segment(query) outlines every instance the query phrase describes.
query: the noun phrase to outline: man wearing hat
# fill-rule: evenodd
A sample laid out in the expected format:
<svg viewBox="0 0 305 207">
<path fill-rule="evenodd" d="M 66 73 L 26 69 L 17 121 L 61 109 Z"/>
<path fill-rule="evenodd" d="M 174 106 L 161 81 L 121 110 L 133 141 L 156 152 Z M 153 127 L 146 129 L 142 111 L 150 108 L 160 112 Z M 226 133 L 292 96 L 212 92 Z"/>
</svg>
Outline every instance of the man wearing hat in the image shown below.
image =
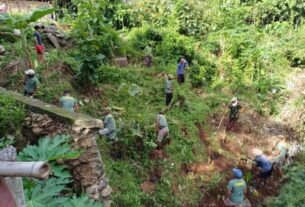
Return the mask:
<svg viewBox="0 0 305 207">
<path fill-rule="evenodd" d="M 233 97 L 230 105 L 229 106 L 230 111 L 229 114 L 229 120 L 227 128 L 228 132 L 229 131 L 237 126 L 236 125 L 239 115 L 239 112 L 242 107 L 241 106 L 237 98 L 238 97 Z"/>
<path fill-rule="evenodd" d="M 253 148 L 250 152 L 250 156 L 255 162 L 257 167 L 259 167 L 261 172 L 260 173 L 259 177 L 263 182 L 263 187 L 266 183 L 268 177 L 269 178 L 272 174 L 273 170 L 273 166 L 272 164 L 266 155 L 263 154 L 263 151 L 257 148 Z"/>
<path fill-rule="evenodd" d="M 105 108 L 103 115 L 104 114 L 106 116 L 104 122 L 104 129 L 99 130 L 99 133 L 102 135 L 104 135 L 111 140 L 114 141 L 117 139 L 116 132 L 116 125 L 115 120 L 111 113 L 111 108 L 109 107 Z"/>
<path fill-rule="evenodd" d="M 173 96 L 173 82 L 172 84 L 173 76 L 171 75 L 166 75 L 165 73 L 165 86 L 166 102 L 166 106 L 169 106 L 172 100 Z"/>
<path fill-rule="evenodd" d="M 39 87 L 39 83 L 40 84 L 36 76 L 35 75 L 35 71 L 33 69 L 29 69 L 25 71 L 26 77 L 26 79 L 24 83 L 24 95 L 33 98 Z"/>
<path fill-rule="evenodd" d="M 60 107 L 66 110 L 71 112 L 75 112 L 79 107 L 77 103 L 76 99 L 71 96 L 70 95 L 70 91 L 68 90 L 66 90 L 63 92 L 63 96 L 59 99 L 59 103 Z"/>
<path fill-rule="evenodd" d="M 177 66 L 176 72 L 177 76 L 177 80 L 179 84 L 181 84 L 185 82 L 185 68 L 189 67 L 188 66 L 188 65 L 187 61 L 184 58 L 180 58 L 180 60 Z"/>
<path fill-rule="evenodd" d="M 233 174 L 235 178 L 230 180 L 227 186 L 227 199 L 223 201 L 226 206 L 242 207 L 245 199 L 245 196 L 244 196 L 246 193 L 247 185 L 243 178 L 242 179 L 243 174 L 241 170 L 237 168 L 233 168 L 232 171 Z"/>
</svg>

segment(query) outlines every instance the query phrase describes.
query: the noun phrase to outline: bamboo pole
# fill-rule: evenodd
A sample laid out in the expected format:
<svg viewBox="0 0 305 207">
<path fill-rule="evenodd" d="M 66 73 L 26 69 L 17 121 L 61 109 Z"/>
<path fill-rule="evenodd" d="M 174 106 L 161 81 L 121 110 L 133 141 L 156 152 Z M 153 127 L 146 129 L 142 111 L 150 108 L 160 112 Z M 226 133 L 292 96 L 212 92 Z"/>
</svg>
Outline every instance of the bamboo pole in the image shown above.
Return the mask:
<svg viewBox="0 0 305 207">
<path fill-rule="evenodd" d="M 37 162 L 0 162 L 0 176 L 7 177 L 32 177 L 42 179 L 47 179 L 51 171 L 50 168 L 49 164 L 47 162 L 39 161 Z"/>
</svg>

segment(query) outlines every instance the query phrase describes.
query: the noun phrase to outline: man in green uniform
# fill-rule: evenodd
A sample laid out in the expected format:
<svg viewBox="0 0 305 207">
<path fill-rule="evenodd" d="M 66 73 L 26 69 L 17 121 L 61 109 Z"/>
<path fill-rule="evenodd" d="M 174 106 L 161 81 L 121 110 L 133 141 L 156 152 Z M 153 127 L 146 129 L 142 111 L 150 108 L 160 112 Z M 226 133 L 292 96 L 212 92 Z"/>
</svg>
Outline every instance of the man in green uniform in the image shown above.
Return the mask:
<svg viewBox="0 0 305 207">
<path fill-rule="evenodd" d="M 116 125 L 115 120 L 111 113 L 111 108 L 109 107 L 107 107 L 104 112 L 105 117 L 106 115 L 104 122 L 104 129 L 102 129 L 98 132 L 102 135 L 104 135 L 108 138 L 113 141 L 115 141 L 117 140 Z"/>
<path fill-rule="evenodd" d="M 109 154 L 115 158 L 120 159 L 122 156 L 121 146 L 120 145 L 122 144 L 118 138 L 117 135 L 116 123 L 114 118 L 112 114 L 111 113 L 111 109 L 110 107 L 106 107 L 104 111 L 104 115 L 106 116 L 104 120 L 104 129 L 99 130 L 99 134 L 102 135 L 106 136 L 110 141 L 112 146 L 111 153 Z"/>
<path fill-rule="evenodd" d="M 241 170 L 237 168 L 233 168 L 232 170 L 232 174 L 233 172 L 235 178 L 230 180 L 227 187 L 227 199 L 223 201 L 226 206 L 242 207 L 245 202 L 245 197 L 247 185 L 243 178 L 242 179 L 243 174 Z"/>
<path fill-rule="evenodd" d="M 35 75 L 35 71 L 32 69 L 27 69 L 29 70 L 25 71 L 26 77 L 26 79 L 24 83 L 24 95 L 29 97 L 33 98 L 39 87 L 39 83 L 40 84 L 36 76 Z"/>
<path fill-rule="evenodd" d="M 227 126 L 227 130 L 230 131 L 230 130 L 235 128 L 236 126 L 239 115 L 239 112 L 242 107 L 241 106 L 237 98 L 238 97 L 233 97 L 232 100 L 231 104 L 229 106 L 229 111 L 230 109 L 229 116 L 229 121 Z"/>
<path fill-rule="evenodd" d="M 73 112 L 77 111 L 79 107 L 77 103 L 76 99 L 71 96 L 70 97 L 70 92 L 69 90 L 65 90 L 63 93 L 63 96 L 59 99 L 59 103 L 60 107 L 68 111 Z"/>
<path fill-rule="evenodd" d="M 277 138 L 279 138 L 276 142 L 274 147 L 273 147 L 275 150 L 271 156 L 269 158 L 271 162 L 275 166 L 278 171 L 279 175 L 282 176 L 282 168 L 286 158 L 287 153 L 288 155 L 288 151 L 289 143 L 287 137 L 281 135 Z M 272 137 L 275 139 L 276 139 L 276 137 Z"/>
<path fill-rule="evenodd" d="M 168 137 L 169 135 L 169 130 L 167 121 L 165 116 L 163 112 L 162 111 L 157 115 L 156 126 L 156 130 L 158 135 L 157 136 L 157 143 L 159 148 L 163 147 L 162 146 L 162 143 L 163 139 Z"/>
</svg>

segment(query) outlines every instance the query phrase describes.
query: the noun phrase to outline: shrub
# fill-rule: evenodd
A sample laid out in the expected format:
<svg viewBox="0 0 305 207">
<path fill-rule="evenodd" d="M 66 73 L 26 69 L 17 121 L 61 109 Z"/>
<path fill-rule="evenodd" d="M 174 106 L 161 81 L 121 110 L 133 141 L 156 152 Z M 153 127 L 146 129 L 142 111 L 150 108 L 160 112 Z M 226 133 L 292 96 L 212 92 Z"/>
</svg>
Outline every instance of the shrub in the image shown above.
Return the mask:
<svg viewBox="0 0 305 207">
<path fill-rule="evenodd" d="M 7 134 L 12 133 L 16 134 L 21 128 L 23 122 L 25 118 L 25 110 L 23 105 L 18 103 L 11 98 L 7 96 L 0 95 L 0 137 L 1 137 Z"/>
</svg>

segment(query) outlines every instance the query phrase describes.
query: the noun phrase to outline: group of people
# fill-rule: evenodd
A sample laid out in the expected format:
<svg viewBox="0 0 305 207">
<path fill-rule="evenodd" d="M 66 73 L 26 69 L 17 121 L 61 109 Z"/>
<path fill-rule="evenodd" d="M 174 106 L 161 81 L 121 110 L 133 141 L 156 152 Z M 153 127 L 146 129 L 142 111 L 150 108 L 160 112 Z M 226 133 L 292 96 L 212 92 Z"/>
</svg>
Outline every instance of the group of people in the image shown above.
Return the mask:
<svg viewBox="0 0 305 207">
<path fill-rule="evenodd" d="M 272 137 L 274 141 L 273 152 L 270 156 L 265 155 L 261 149 L 255 148 L 251 149 L 248 156 L 259 169 L 260 171 L 259 175 L 256 177 L 256 181 L 257 187 L 264 187 L 266 184 L 269 177 L 273 174 L 274 168 L 278 169 L 281 176 L 282 167 L 286 159 L 289 159 L 289 154 L 288 152 L 289 146 L 287 138 L 283 136 L 279 136 L 277 137 Z M 243 174 L 242 170 L 237 168 L 233 168 L 232 171 L 234 178 L 230 180 L 227 186 L 227 197 L 224 201 L 225 206 L 243 207 L 247 207 L 251 205 L 249 201 L 246 199 L 245 195 L 247 191 L 247 184 L 243 178 Z"/>
<path fill-rule="evenodd" d="M 258 183 L 260 183 L 264 186 L 267 180 L 272 174 L 274 164 L 280 170 L 287 154 L 287 140 L 282 137 L 276 144 L 275 148 L 276 150 L 274 154 L 270 156 L 265 155 L 262 150 L 255 148 L 250 150 L 249 156 L 260 170 L 260 174 L 258 177 Z M 247 188 L 247 184 L 243 178 L 243 171 L 237 168 L 233 168 L 232 171 L 234 178 L 229 181 L 227 188 L 227 197 L 224 201 L 225 205 L 238 207 L 247 206 L 245 196 Z M 110 107 L 106 107 L 104 111 L 105 118 L 104 121 L 104 129 L 99 130 L 99 134 L 107 137 L 113 144 L 115 147 L 118 140 L 117 135 L 116 123 Z M 157 142 L 158 148 L 162 148 L 162 143 L 164 139 L 169 137 L 169 129 L 167 120 L 164 114 L 164 112 L 160 111 L 156 119 L 156 124 Z M 33 69 L 25 70 L 26 78 L 24 85 L 24 96 L 34 97 L 39 88 L 39 82 Z M 230 130 L 236 127 L 237 121 L 239 116 L 239 112 L 242 107 L 237 97 L 233 97 L 229 106 L 229 115 L 226 129 Z M 78 110 L 79 106 L 75 98 L 72 97 L 69 90 L 65 90 L 62 96 L 59 100 L 59 106 L 68 111 L 73 112 Z M 173 76 L 164 74 L 165 82 L 165 103 L 167 107 L 171 104 L 173 96 Z M 176 72 L 177 80 L 179 85 L 185 83 L 185 70 L 188 66 L 188 63 L 183 56 L 181 57 L 177 66 Z M 34 34 L 36 43 L 35 48 L 37 52 L 39 62 L 43 61 L 44 48 L 42 43 L 42 39 L 39 32 L 41 27 L 35 26 L 35 32 Z"/>
</svg>

